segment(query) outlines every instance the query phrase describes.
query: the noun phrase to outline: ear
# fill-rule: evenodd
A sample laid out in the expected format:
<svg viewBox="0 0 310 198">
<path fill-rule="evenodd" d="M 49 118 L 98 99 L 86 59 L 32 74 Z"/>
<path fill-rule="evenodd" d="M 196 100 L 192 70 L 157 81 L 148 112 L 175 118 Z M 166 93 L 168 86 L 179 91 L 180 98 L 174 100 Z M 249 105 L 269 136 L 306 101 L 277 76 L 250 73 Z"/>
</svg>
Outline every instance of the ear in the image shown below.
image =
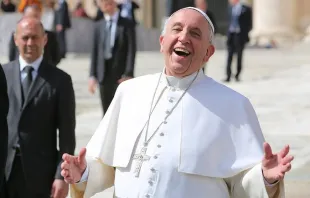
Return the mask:
<svg viewBox="0 0 310 198">
<path fill-rule="evenodd" d="M 45 32 L 44 34 L 44 46 L 47 44 L 48 38 L 47 34 Z"/>
<path fill-rule="evenodd" d="M 18 44 L 17 39 L 17 35 L 15 31 L 14 33 L 14 37 L 13 35 L 14 39 L 14 42 L 17 47 Z"/>
<path fill-rule="evenodd" d="M 160 52 L 163 52 L 163 48 L 164 36 L 161 35 L 159 38 L 160 48 Z"/>
<path fill-rule="evenodd" d="M 211 44 L 208 48 L 203 60 L 205 62 L 207 62 L 212 55 L 214 54 L 215 50 L 215 49 L 214 45 Z"/>
</svg>

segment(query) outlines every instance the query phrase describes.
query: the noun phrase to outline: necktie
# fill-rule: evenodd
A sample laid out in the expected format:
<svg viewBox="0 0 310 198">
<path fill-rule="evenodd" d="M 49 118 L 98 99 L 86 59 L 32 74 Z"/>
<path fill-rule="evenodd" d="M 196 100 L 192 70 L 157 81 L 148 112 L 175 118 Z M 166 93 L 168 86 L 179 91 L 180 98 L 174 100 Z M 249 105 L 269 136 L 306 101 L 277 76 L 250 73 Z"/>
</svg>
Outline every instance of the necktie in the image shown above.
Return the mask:
<svg viewBox="0 0 310 198">
<path fill-rule="evenodd" d="M 25 71 L 27 75 L 25 79 L 24 79 L 22 83 L 23 97 L 23 101 L 25 101 L 27 97 L 29 90 L 33 80 L 32 75 L 32 71 L 34 70 L 32 66 L 27 66 L 22 70 Z"/>
<path fill-rule="evenodd" d="M 105 46 L 104 50 L 105 54 L 105 59 L 110 59 L 112 57 L 112 53 L 111 38 L 111 33 L 112 21 L 111 18 L 108 22 L 107 20 L 106 26 L 107 24 L 105 34 L 106 35 L 105 38 Z"/>
</svg>

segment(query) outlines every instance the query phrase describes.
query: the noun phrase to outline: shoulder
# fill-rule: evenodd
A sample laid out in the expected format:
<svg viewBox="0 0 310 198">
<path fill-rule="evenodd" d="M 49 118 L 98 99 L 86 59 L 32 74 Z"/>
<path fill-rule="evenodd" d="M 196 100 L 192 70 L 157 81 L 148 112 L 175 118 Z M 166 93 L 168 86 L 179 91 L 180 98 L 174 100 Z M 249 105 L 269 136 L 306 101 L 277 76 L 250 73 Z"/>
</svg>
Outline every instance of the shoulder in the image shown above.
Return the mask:
<svg viewBox="0 0 310 198">
<path fill-rule="evenodd" d="M 208 84 L 210 84 L 210 86 L 205 86 L 208 88 L 210 88 L 210 92 L 213 93 L 214 97 L 216 97 L 219 102 L 227 104 L 233 106 L 233 105 L 242 104 L 249 99 L 244 95 L 229 87 L 216 81 L 211 78 L 208 77 Z"/>
<path fill-rule="evenodd" d="M 19 60 L 15 60 L 13 61 L 12 61 L 8 63 L 2 65 L 2 67 L 5 73 L 14 67 L 15 67 L 19 66 L 18 61 Z"/>
<path fill-rule="evenodd" d="M 148 87 L 153 84 L 154 84 L 154 80 L 158 79 L 160 75 L 160 73 L 155 73 L 157 74 L 150 74 L 137 77 L 131 79 L 123 82 L 123 83 L 120 84 L 118 90 L 119 88 L 121 92 L 127 92 L 128 90 L 129 94 L 133 89 L 138 90 L 143 90 L 143 88 Z"/>
<path fill-rule="evenodd" d="M 251 11 L 252 9 L 250 6 L 246 5 L 242 5 L 242 9 L 246 11 Z"/>
<path fill-rule="evenodd" d="M 49 74 L 51 74 L 50 76 L 57 80 L 58 81 L 63 82 L 61 83 L 66 82 L 71 82 L 72 80 L 70 75 L 66 72 L 59 68 L 47 63 L 44 63 L 44 66 L 46 70 Z"/>
<path fill-rule="evenodd" d="M 104 22 L 105 19 L 103 18 L 99 20 L 94 23 L 94 27 L 96 30 L 99 26 L 100 28 Z"/>
<path fill-rule="evenodd" d="M 118 21 L 119 19 L 119 24 L 127 28 L 132 28 L 132 30 L 135 26 L 134 22 L 131 20 L 127 18 L 125 18 L 120 15 L 119 14 L 119 18 Z"/>
</svg>

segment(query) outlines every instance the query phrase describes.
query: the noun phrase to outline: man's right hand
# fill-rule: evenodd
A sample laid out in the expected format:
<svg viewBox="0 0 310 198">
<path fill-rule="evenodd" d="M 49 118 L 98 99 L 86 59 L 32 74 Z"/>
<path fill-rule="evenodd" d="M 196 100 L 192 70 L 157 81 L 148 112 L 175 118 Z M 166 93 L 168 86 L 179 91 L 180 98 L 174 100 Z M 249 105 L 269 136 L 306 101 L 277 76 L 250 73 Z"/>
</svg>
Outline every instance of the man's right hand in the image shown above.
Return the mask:
<svg viewBox="0 0 310 198">
<path fill-rule="evenodd" d="M 97 83 L 96 79 L 92 78 L 90 78 L 88 84 L 88 89 L 91 94 L 94 94 L 96 89 Z"/>
<path fill-rule="evenodd" d="M 82 175 L 86 169 L 87 165 L 86 158 L 85 159 L 86 153 L 86 148 L 82 148 L 78 156 L 74 156 L 67 154 L 63 154 L 63 164 L 62 162 L 61 167 L 62 169 L 61 174 L 66 182 L 72 184 L 77 182 L 81 180 Z"/>
</svg>

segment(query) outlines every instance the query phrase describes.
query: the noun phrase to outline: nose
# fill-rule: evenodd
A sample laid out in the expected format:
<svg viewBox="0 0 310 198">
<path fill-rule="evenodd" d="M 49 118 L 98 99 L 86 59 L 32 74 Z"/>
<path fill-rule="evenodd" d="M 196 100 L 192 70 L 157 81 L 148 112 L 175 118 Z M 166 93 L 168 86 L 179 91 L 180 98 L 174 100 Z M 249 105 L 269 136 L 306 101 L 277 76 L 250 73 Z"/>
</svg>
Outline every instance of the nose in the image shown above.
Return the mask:
<svg viewBox="0 0 310 198">
<path fill-rule="evenodd" d="M 180 32 L 180 34 L 178 40 L 182 43 L 189 43 L 190 41 L 189 36 L 187 31 L 184 31 Z"/>
<path fill-rule="evenodd" d="M 34 43 L 34 39 L 30 38 L 28 38 L 26 44 L 28 45 L 32 45 Z"/>
</svg>

